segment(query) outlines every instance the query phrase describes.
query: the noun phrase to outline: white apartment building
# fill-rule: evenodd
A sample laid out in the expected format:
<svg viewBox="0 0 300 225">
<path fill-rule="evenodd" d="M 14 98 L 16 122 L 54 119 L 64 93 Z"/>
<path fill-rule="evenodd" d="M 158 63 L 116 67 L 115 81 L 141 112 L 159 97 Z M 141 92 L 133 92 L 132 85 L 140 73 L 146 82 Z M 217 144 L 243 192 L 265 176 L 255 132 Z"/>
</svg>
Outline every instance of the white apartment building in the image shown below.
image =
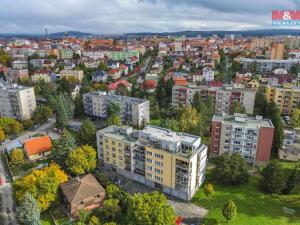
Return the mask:
<svg viewBox="0 0 300 225">
<path fill-rule="evenodd" d="M 35 97 L 34 88 L 32 87 L 26 87 L 18 86 L 17 84 L 1 83 L 0 84 L 0 117 L 9 117 L 20 120 L 30 119 L 33 115 L 34 111 L 36 108 L 36 101 Z"/>
<path fill-rule="evenodd" d="M 299 63 L 300 62 L 300 58 L 296 59 L 278 60 L 261 59 L 243 58 L 238 58 L 238 60 L 242 63 L 244 71 L 245 70 L 249 69 L 254 65 L 252 64 L 256 64 L 256 72 L 265 73 L 269 73 L 273 71 L 275 69 L 279 68 L 283 69 L 288 70 L 293 66 Z"/>
<path fill-rule="evenodd" d="M 136 126 L 141 126 L 149 123 L 150 119 L 150 104 L 148 100 L 118 95 L 105 92 L 97 91 L 99 92 L 93 92 L 87 93 L 83 95 L 84 109 L 85 113 L 90 116 L 96 118 L 103 119 L 107 119 L 107 109 L 108 105 L 112 102 L 118 103 L 121 109 L 120 114 L 121 121 L 126 124 Z"/>
<path fill-rule="evenodd" d="M 271 154 L 272 143 L 273 139 L 274 127 L 270 119 L 264 119 L 260 116 L 250 117 L 244 114 L 239 114 L 235 113 L 234 115 L 214 115 L 212 122 L 211 137 L 210 153 L 210 157 L 217 157 L 221 155 L 225 152 L 236 152 L 240 153 L 244 157 L 247 162 L 254 163 L 265 162 L 269 161 Z"/>
<path fill-rule="evenodd" d="M 93 58 L 91 59 L 96 60 L 104 58 L 104 53 L 101 51 L 92 51 L 86 50 L 82 52 L 82 55 L 86 57 Z"/>
<path fill-rule="evenodd" d="M 135 130 L 131 127 L 125 126 L 121 127 L 117 126 L 109 126 L 97 132 L 97 147 L 99 159 L 103 162 L 105 166 L 114 170 L 130 179 L 137 181 L 151 187 L 156 188 L 163 192 L 184 200 L 190 200 L 204 181 L 205 177 L 207 154 L 207 146 L 203 145 L 200 137 L 184 133 L 177 133 L 164 128 L 148 125 L 142 130 Z"/>
</svg>

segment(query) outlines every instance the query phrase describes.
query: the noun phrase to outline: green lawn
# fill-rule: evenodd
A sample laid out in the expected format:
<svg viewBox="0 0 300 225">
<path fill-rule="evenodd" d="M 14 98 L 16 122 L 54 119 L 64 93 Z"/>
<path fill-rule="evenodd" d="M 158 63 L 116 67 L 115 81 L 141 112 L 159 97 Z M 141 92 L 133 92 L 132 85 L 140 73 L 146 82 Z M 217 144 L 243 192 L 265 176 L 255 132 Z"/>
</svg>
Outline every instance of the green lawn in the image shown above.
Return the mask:
<svg viewBox="0 0 300 225">
<path fill-rule="evenodd" d="M 47 211 L 41 214 L 40 222 L 41 220 L 41 225 L 55 225 L 55 224 L 52 219 L 50 215 L 49 211 Z"/>
<path fill-rule="evenodd" d="M 293 225 L 300 224 L 300 192 L 289 195 L 270 195 L 264 194 L 258 189 L 259 183 L 259 178 L 255 177 L 250 177 L 249 182 L 240 186 L 226 186 L 214 185 L 215 191 L 214 195 L 208 199 L 204 194 L 202 189 L 198 191 L 192 200 L 192 202 L 209 210 L 208 216 L 205 225 L 222 224 L 226 222 L 222 214 L 221 208 L 226 200 L 231 199 L 236 203 L 238 213 L 236 218 L 228 224 L 235 225 L 282 225 L 291 224 Z M 285 214 L 282 209 L 283 206 L 296 210 L 295 215 Z"/>
</svg>

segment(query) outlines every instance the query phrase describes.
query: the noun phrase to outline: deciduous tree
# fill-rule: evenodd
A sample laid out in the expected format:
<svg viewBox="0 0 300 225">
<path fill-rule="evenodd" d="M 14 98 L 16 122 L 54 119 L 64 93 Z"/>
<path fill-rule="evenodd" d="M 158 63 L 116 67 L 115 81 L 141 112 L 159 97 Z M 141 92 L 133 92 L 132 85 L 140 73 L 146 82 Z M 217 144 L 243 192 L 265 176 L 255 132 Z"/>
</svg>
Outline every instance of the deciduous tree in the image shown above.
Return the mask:
<svg viewBox="0 0 300 225">
<path fill-rule="evenodd" d="M 176 217 L 175 215 L 174 208 L 169 205 L 167 199 L 163 194 L 156 192 L 151 192 L 153 193 L 135 194 L 130 198 L 127 215 L 128 224 L 133 224 L 154 225 L 152 224 L 161 225 L 173 225 Z"/>
<path fill-rule="evenodd" d="M 22 150 L 20 149 L 15 149 L 11 152 L 10 157 L 10 162 L 12 166 L 18 166 L 24 164 L 24 154 Z"/>
<path fill-rule="evenodd" d="M 210 197 L 214 192 L 214 188 L 212 184 L 208 183 L 204 185 L 204 192 L 207 197 Z"/>
<path fill-rule="evenodd" d="M 66 160 L 66 165 L 67 165 L 70 172 L 76 175 L 81 175 L 85 173 L 89 172 L 95 169 L 97 160 L 96 157 L 96 150 L 92 147 L 88 145 L 83 145 L 70 152 Z"/>
<path fill-rule="evenodd" d="M 16 198 L 19 203 L 24 199 L 25 192 L 29 192 L 37 201 L 39 208 L 43 211 L 49 208 L 54 201 L 55 201 L 57 197 L 57 193 L 59 184 L 68 180 L 68 177 L 60 167 L 56 164 L 53 163 L 48 166 L 42 169 L 38 170 L 33 170 L 32 173 L 16 181 L 15 185 L 16 191 Z"/>
<path fill-rule="evenodd" d="M 3 130 L 0 130 L 0 142 L 2 142 L 5 138 L 5 134 Z"/>
</svg>

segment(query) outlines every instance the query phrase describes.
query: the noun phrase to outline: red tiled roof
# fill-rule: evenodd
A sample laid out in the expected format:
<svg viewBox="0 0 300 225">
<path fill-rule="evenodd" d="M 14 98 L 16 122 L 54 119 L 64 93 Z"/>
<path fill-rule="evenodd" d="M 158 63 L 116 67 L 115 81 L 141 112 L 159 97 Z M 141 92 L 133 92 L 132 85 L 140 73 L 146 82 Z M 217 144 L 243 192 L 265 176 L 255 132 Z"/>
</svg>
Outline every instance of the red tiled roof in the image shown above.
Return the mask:
<svg viewBox="0 0 300 225">
<path fill-rule="evenodd" d="M 44 136 L 35 138 L 25 141 L 24 142 L 24 148 L 27 153 L 28 157 L 29 156 L 37 154 L 51 150 L 52 146 L 52 143 L 49 137 L 47 136 Z"/>
<path fill-rule="evenodd" d="M 144 83 L 144 88 L 147 89 L 155 89 L 155 88 L 157 84 L 158 83 L 154 80 L 146 80 Z"/>
<path fill-rule="evenodd" d="M 183 86 L 187 85 L 187 83 L 186 79 L 181 77 L 177 77 L 177 79 L 176 77 L 174 81 L 175 85 L 179 86 Z"/>
<path fill-rule="evenodd" d="M 116 90 L 117 89 L 119 84 L 123 84 L 127 87 L 131 86 L 130 85 L 130 83 L 125 80 L 119 80 L 115 82 L 108 85 L 108 89 L 111 90 Z"/>
<path fill-rule="evenodd" d="M 222 87 L 223 85 L 222 81 L 211 81 L 209 84 L 209 86 L 214 87 Z"/>
</svg>

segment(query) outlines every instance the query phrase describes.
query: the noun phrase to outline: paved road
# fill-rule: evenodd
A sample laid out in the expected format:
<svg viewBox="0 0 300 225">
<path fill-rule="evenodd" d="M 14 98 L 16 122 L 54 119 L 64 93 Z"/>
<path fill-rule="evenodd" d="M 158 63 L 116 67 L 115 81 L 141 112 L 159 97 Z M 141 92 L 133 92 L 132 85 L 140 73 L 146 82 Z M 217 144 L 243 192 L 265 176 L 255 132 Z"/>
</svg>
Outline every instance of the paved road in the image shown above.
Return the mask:
<svg viewBox="0 0 300 225">
<path fill-rule="evenodd" d="M 5 184 L 4 184 L 0 186 L 1 204 L 1 213 L 3 217 L 3 224 L 6 225 L 17 225 L 16 214 L 14 210 L 15 206 L 15 203 L 13 195 L 12 184 L 11 182 L 9 173 L 5 167 L 3 162 L 0 158 L 0 176 L 5 180 Z M 55 119 L 51 119 L 46 123 L 39 127 L 33 131 L 26 131 L 14 140 L 11 141 L 4 145 L 2 145 L 0 149 L 3 151 L 4 148 L 11 143 L 16 141 L 18 140 L 23 141 L 28 138 L 36 134 L 43 132 L 47 132 L 55 138 L 59 136 L 53 132 L 50 131 L 50 127 L 55 123 Z"/>
</svg>

